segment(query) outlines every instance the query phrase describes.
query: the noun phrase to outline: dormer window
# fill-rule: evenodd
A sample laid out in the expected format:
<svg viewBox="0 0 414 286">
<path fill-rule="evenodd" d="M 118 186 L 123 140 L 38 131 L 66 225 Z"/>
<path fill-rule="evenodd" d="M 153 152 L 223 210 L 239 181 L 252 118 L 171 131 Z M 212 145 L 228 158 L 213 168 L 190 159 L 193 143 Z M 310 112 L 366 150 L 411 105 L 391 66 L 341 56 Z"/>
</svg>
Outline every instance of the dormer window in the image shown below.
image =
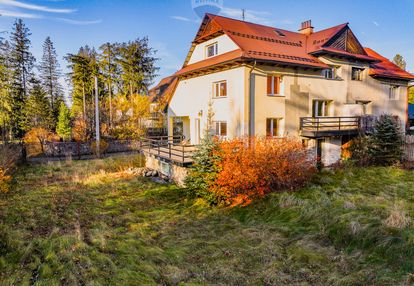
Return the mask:
<svg viewBox="0 0 414 286">
<path fill-rule="evenodd" d="M 278 36 L 283 37 L 285 37 L 285 34 L 279 30 L 275 30 L 275 32 Z"/>
<path fill-rule="evenodd" d="M 352 67 L 352 80 L 357 81 L 362 81 L 362 77 L 364 69 L 365 68 L 362 68 Z"/>
<path fill-rule="evenodd" d="M 209 58 L 217 55 L 218 53 L 218 43 L 214 43 L 212 44 L 211 44 L 207 46 L 206 47 L 206 57 Z"/>
</svg>

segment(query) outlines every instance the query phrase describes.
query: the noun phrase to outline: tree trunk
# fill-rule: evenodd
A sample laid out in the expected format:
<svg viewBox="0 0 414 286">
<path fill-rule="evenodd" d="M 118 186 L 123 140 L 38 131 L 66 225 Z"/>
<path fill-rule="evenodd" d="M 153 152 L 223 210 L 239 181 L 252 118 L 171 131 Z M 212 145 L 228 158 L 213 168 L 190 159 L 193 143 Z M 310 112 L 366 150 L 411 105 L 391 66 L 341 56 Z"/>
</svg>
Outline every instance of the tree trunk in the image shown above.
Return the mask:
<svg viewBox="0 0 414 286">
<path fill-rule="evenodd" d="M 110 80 L 108 84 L 109 98 L 109 106 L 110 110 L 109 119 L 109 126 L 111 130 L 112 126 L 112 122 L 113 118 L 112 119 L 113 114 L 111 113 L 113 113 L 112 104 L 112 91 L 111 89 L 112 85 Z"/>
<path fill-rule="evenodd" d="M 85 89 L 85 85 L 86 84 L 82 83 L 83 100 L 83 119 L 86 123 L 86 100 Z"/>
</svg>

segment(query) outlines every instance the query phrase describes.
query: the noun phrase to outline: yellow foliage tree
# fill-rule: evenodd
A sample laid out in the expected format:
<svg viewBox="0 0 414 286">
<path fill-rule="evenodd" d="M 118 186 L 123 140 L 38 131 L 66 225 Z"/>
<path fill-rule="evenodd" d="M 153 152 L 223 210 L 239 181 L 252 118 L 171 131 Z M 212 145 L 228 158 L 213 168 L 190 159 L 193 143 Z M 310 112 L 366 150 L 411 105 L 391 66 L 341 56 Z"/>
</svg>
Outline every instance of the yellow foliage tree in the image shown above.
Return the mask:
<svg viewBox="0 0 414 286">
<path fill-rule="evenodd" d="M 141 95 L 137 94 L 132 95 L 127 97 L 126 95 L 120 95 L 115 98 L 113 103 L 114 113 L 113 124 L 113 128 L 111 132 L 113 136 L 119 139 L 136 139 L 144 135 L 146 129 L 145 124 L 145 120 L 149 117 L 150 109 L 150 102 L 148 96 Z"/>
</svg>

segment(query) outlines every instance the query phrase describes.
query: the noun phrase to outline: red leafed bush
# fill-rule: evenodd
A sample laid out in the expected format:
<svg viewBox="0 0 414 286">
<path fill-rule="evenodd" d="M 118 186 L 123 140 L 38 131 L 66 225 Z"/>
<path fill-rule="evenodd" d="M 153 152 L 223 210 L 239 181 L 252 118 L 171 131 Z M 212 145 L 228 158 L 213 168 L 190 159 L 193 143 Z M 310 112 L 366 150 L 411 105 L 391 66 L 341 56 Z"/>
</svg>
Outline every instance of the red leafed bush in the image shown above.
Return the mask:
<svg viewBox="0 0 414 286">
<path fill-rule="evenodd" d="M 248 205 L 254 198 L 263 197 L 266 193 L 274 192 L 292 190 L 301 186 L 311 178 L 312 174 L 316 171 L 313 160 L 308 155 L 306 148 L 302 146 L 301 142 L 288 138 L 279 139 L 263 138 L 255 138 L 248 140 L 236 139 L 234 140 L 221 142 L 216 154 L 220 159 L 215 162 L 219 171 L 216 179 L 210 186 L 210 191 L 214 193 L 221 202 L 231 206 L 240 205 Z"/>
</svg>

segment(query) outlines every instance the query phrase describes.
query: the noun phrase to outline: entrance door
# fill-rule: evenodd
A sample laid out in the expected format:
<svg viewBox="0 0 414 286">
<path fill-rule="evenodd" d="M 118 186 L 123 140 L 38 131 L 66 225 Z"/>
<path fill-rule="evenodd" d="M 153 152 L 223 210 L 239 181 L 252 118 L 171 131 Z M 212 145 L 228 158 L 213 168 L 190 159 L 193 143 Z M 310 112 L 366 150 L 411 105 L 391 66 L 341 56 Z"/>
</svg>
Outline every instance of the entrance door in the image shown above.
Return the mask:
<svg viewBox="0 0 414 286">
<path fill-rule="evenodd" d="M 195 120 L 195 142 L 193 143 L 198 144 L 200 144 L 201 138 L 200 124 L 200 120 L 201 119 L 197 118 Z"/>
</svg>

